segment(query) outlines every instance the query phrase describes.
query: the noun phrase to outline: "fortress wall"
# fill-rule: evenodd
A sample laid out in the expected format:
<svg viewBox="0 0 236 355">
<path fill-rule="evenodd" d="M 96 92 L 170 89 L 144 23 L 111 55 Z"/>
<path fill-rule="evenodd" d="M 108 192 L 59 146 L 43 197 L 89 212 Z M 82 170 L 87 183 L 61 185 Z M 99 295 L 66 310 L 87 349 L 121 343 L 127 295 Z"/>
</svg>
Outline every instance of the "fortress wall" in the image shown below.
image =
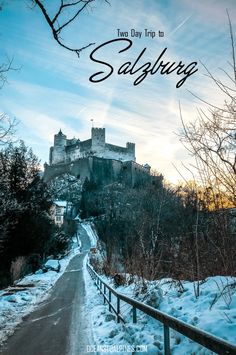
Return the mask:
<svg viewBox="0 0 236 355">
<path fill-rule="evenodd" d="M 81 180 L 83 183 L 86 178 L 91 179 L 92 169 L 90 158 L 81 158 L 70 164 L 71 166 L 71 174 L 75 176 Z"/>
<path fill-rule="evenodd" d="M 66 161 L 68 162 L 72 162 L 80 158 L 81 156 L 80 150 L 78 146 L 76 147 L 70 147 L 67 149 L 66 150 Z"/>
<path fill-rule="evenodd" d="M 113 152 L 124 153 L 128 152 L 127 151 L 127 148 L 125 147 L 120 147 L 112 144 L 106 143 L 105 146 L 105 148 Z"/>
<path fill-rule="evenodd" d="M 123 163 L 119 162 L 121 161 L 116 160 L 112 160 L 113 172 L 113 176 L 116 180 L 120 180 L 121 182 L 121 174 Z"/>
<path fill-rule="evenodd" d="M 133 152 L 127 150 L 127 148 L 123 147 L 119 147 L 115 145 L 109 144 L 107 143 L 105 146 L 105 150 L 104 157 L 108 159 L 114 159 L 124 161 L 135 160 L 135 158 Z"/>
<path fill-rule="evenodd" d="M 80 142 L 78 139 L 74 138 L 70 139 L 66 139 L 66 146 L 71 146 L 69 147 L 76 146 L 77 143 Z"/>
<path fill-rule="evenodd" d="M 70 166 L 69 164 L 65 164 L 49 165 L 45 164 L 45 166 L 43 178 L 46 183 L 50 181 L 52 179 L 58 176 L 62 175 L 66 173 L 70 173 Z"/>
<path fill-rule="evenodd" d="M 142 185 L 146 183 L 151 180 L 151 177 L 148 171 L 141 165 L 135 162 L 132 162 L 132 184 L 133 186 L 138 185 Z"/>
<path fill-rule="evenodd" d="M 83 142 L 77 142 L 77 143 L 72 145 L 68 145 L 66 148 L 66 161 L 69 162 L 73 162 L 78 159 L 88 157 L 89 153 L 91 156 L 91 139 L 88 140 Z"/>
<path fill-rule="evenodd" d="M 55 164 L 61 163 L 65 162 L 66 156 L 65 151 L 65 147 L 63 146 L 55 146 L 57 147 L 53 147 L 52 152 L 52 163 Z"/>
<path fill-rule="evenodd" d="M 123 162 L 119 160 L 99 158 L 94 156 L 95 157 L 80 158 L 72 162 L 64 164 L 46 165 L 45 164 L 44 179 L 47 182 L 56 177 L 64 174 L 68 173 L 76 177 L 82 181 L 82 184 L 87 177 L 90 181 L 92 180 L 100 186 L 110 184 L 114 182 L 121 182 L 128 186 L 132 186 L 141 185 L 146 183 L 150 181 L 151 177 L 147 170 L 142 166 L 132 161 L 127 161 Z"/>
<path fill-rule="evenodd" d="M 98 184 L 99 185 L 104 185 L 109 184 L 119 179 L 122 163 L 122 162 L 113 160 L 94 157 L 92 159 L 93 164 L 92 167 L 92 175 L 94 182 Z"/>
<path fill-rule="evenodd" d="M 144 184 L 148 182 L 151 178 L 149 173 L 144 167 L 137 163 L 133 161 L 128 161 L 123 163 L 122 172 L 122 181 L 129 186 L 143 185 Z"/>
<path fill-rule="evenodd" d="M 90 139 L 83 141 L 79 143 L 80 149 L 81 152 L 89 150 L 91 150 L 92 144 L 92 140 Z"/>
<path fill-rule="evenodd" d="M 121 175 L 121 179 L 124 184 L 128 186 L 133 186 L 132 183 L 132 163 L 131 161 L 127 161 L 122 164 Z"/>
<path fill-rule="evenodd" d="M 86 176 L 89 180 L 91 179 L 92 169 L 92 164 L 90 160 L 92 158 L 85 158 L 81 159 L 77 159 L 75 162 L 71 163 L 60 164 L 52 165 L 45 165 L 44 176 L 45 183 L 56 177 L 62 175 L 66 173 L 70 174 L 76 177 L 82 181 L 83 182 L 86 178 Z"/>
</svg>

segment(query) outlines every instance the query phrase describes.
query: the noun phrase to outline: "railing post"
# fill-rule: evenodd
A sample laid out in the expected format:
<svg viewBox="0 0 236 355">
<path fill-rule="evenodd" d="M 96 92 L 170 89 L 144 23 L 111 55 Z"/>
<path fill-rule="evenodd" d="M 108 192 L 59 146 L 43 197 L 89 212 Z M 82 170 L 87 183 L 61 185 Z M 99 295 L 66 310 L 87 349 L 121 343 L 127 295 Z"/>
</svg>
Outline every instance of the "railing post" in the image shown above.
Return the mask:
<svg viewBox="0 0 236 355">
<path fill-rule="evenodd" d="M 167 355 L 171 355 L 170 350 L 170 338 L 169 327 L 164 324 L 163 326 L 164 328 L 164 354 Z"/>
<path fill-rule="evenodd" d="M 111 290 L 109 290 L 109 310 L 111 313 Z"/>
<path fill-rule="evenodd" d="M 133 306 L 133 323 L 137 323 L 137 311 L 136 307 Z"/>
<path fill-rule="evenodd" d="M 106 285 L 104 283 L 104 305 L 106 302 L 106 296 L 105 298 L 106 294 Z"/>
<path fill-rule="evenodd" d="M 120 310 L 120 300 L 118 296 L 117 299 L 117 323 L 121 322 L 120 321 L 120 316 L 119 318 Z"/>
<path fill-rule="evenodd" d="M 102 291 L 102 281 L 100 280 L 99 279 L 100 283 L 100 287 L 99 285 L 100 293 L 101 295 Z"/>
</svg>

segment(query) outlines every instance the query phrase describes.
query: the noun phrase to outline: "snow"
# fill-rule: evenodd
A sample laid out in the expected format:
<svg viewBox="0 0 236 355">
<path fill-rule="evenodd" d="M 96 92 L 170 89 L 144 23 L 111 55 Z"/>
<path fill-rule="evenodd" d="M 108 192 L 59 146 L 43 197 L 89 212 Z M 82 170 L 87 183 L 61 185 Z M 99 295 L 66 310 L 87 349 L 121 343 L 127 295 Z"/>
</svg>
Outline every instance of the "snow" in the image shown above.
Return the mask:
<svg viewBox="0 0 236 355">
<path fill-rule="evenodd" d="M 81 224 L 83 228 L 84 228 L 88 235 L 90 240 L 91 246 L 92 247 L 96 247 L 97 243 L 97 239 L 98 239 L 97 235 L 92 226 L 90 222 L 84 222 Z"/>
<path fill-rule="evenodd" d="M 49 260 L 45 263 L 45 265 L 48 269 L 49 268 L 57 269 L 60 264 L 59 260 L 51 259 Z"/>
<path fill-rule="evenodd" d="M 62 207 L 66 208 L 67 204 L 67 201 L 60 201 L 56 200 L 55 202 L 54 200 L 54 204 L 58 206 L 58 207 Z"/>
<path fill-rule="evenodd" d="M 174 317 L 236 345 L 236 278 L 219 276 L 212 277 L 200 282 L 200 295 L 196 298 L 196 283 L 188 281 L 181 282 L 170 279 L 164 279 L 144 282 L 125 274 L 127 285 L 117 287 L 116 291 L 145 303 Z M 114 313 L 109 312 L 108 305 L 104 305 L 103 298 L 97 290 L 96 286 L 88 272 L 85 258 L 83 267 L 87 299 L 86 307 L 90 309 L 90 319 L 93 329 L 94 345 L 93 351 L 104 352 L 115 354 L 142 354 L 163 354 L 163 324 L 137 310 L 137 324 L 132 323 L 132 307 L 124 302 L 120 302 L 121 313 L 126 323 L 117 323 Z M 170 330 L 171 354 L 176 355 L 190 354 L 203 355 L 209 355 L 214 353 L 173 330 Z M 113 279 L 102 275 L 103 280 L 115 289 Z M 116 308 L 116 298 L 112 295 L 112 303 Z M 100 257 L 99 250 L 95 257 Z"/>
<path fill-rule="evenodd" d="M 61 266 L 60 271 L 61 272 L 49 271 L 45 273 L 41 270 L 39 270 L 34 274 L 27 275 L 13 286 L 0 291 L 0 345 L 12 334 L 13 334 L 16 327 L 26 315 L 30 313 L 42 302 L 49 296 L 49 292 L 60 276 L 62 275 L 70 261 L 75 255 L 79 253 L 79 248 L 74 241 L 73 247 L 69 254 L 64 258 L 59 261 Z M 48 260 L 46 264 L 56 268 L 58 267 L 58 260 Z"/>
<path fill-rule="evenodd" d="M 141 282 L 137 282 L 127 286 L 119 286 L 116 290 L 162 311 L 181 320 L 222 338 L 229 342 L 236 344 L 236 286 L 232 287 L 226 287 L 222 295 L 223 287 L 236 282 L 235 278 L 216 276 L 208 278 L 205 282 L 200 285 L 200 294 L 198 298 L 195 297 L 194 287 L 194 282 L 182 281 L 183 291 L 175 280 L 167 279 L 163 279 L 158 281 L 146 282 L 147 288 L 144 294 L 138 291 L 141 287 Z M 140 346 L 142 347 L 143 353 L 152 354 L 163 354 L 163 327 L 161 323 L 150 317 L 138 310 L 137 315 L 138 323 L 132 324 L 132 311 L 130 306 L 121 301 L 121 312 L 126 320 L 126 324 L 118 323 L 116 321 L 115 315 L 109 311 L 108 306 L 103 304 L 103 299 L 99 293 L 95 291 L 96 287 L 87 270 L 84 267 L 84 275 L 86 283 L 86 291 L 88 295 L 91 312 L 91 320 L 93 327 L 94 337 L 97 351 L 100 347 L 105 346 L 108 353 L 112 346 L 122 345 L 124 350 L 122 354 L 129 354 L 132 346 L 135 354 L 141 353 Z M 172 354 L 176 355 L 191 354 L 206 355 L 214 353 L 198 345 L 174 330 L 170 330 Z M 101 276 L 108 283 L 113 284 L 112 279 Z M 119 349 L 115 349 L 111 354 L 116 354 L 120 353 Z M 115 297 L 113 303 L 116 307 Z"/>
</svg>

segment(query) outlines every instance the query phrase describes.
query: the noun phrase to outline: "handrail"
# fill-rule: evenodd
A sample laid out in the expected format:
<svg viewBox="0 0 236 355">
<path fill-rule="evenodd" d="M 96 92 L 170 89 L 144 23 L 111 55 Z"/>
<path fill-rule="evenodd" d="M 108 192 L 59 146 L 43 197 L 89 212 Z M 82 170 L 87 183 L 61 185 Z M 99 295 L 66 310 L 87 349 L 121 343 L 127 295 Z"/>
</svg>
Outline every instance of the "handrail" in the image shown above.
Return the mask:
<svg viewBox="0 0 236 355">
<path fill-rule="evenodd" d="M 109 305 L 109 310 L 113 310 L 117 317 L 117 321 L 124 320 L 120 312 L 120 300 L 121 300 L 133 306 L 133 322 L 136 323 L 137 319 L 136 309 L 138 309 L 162 323 L 164 327 L 164 350 L 165 355 L 170 355 L 170 348 L 169 327 L 175 330 L 194 341 L 200 344 L 206 348 L 218 354 L 226 355 L 236 355 L 236 346 L 203 330 L 200 329 L 181 320 L 175 318 L 163 312 L 145 304 L 118 292 L 105 282 L 100 277 L 94 270 L 87 262 L 87 267 L 90 274 L 93 279 L 95 279 L 97 287 L 103 295 L 104 299 L 104 304 L 106 301 Z M 111 303 L 111 292 L 117 299 L 117 309 Z M 110 290 L 109 291 L 109 299 L 106 295 L 106 289 Z M 102 290 L 102 284 L 104 289 L 104 293 Z"/>
</svg>

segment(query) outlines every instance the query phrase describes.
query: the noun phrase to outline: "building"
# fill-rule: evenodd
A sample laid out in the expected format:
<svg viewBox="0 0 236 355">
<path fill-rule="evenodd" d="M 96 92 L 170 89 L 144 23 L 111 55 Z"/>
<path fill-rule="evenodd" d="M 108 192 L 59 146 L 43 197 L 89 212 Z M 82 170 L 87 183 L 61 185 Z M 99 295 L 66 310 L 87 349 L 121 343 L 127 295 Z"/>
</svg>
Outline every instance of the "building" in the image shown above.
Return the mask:
<svg viewBox="0 0 236 355">
<path fill-rule="evenodd" d="M 64 222 L 64 217 L 66 212 L 67 202 L 65 201 L 53 201 L 53 204 L 51 210 L 51 214 L 55 224 L 61 227 Z"/>
<path fill-rule="evenodd" d="M 54 145 L 50 148 L 49 165 L 73 162 L 78 159 L 85 158 L 93 156 L 106 159 L 113 159 L 121 161 L 135 161 L 135 143 L 126 143 L 126 147 L 120 147 L 116 145 L 105 143 L 105 128 L 92 128 L 91 133 L 91 138 L 85 141 L 81 141 L 75 138 L 71 139 L 67 139 L 66 135 L 63 134 L 61 130 L 54 137 Z"/>
<path fill-rule="evenodd" d="M 141 165 L 136 162 L 135 153 L 135 143 L 126 143 L 126 147 L 122 147 L 107 143 L 105 137 L 105 128 L 91 128 L 91 138 L 82 142 L 77 138 L 69 139 L 63 134 L 61 130 L 54 137 L 54 144 L 50 149 L 49 160 L 49 164 L 45 163 L 44 168 L 44 180 L 47 182 L 55 178 L 64 174 L 69 174 L 79 179 L 83 183 L 86 179 L 93 182 L 98 185 L 106 185 L 115 182 L 120 182 L 132 187 L 138 185 L 143 184 L 150 180 L 150 168 L 149 164 Z"/>
</svg>

